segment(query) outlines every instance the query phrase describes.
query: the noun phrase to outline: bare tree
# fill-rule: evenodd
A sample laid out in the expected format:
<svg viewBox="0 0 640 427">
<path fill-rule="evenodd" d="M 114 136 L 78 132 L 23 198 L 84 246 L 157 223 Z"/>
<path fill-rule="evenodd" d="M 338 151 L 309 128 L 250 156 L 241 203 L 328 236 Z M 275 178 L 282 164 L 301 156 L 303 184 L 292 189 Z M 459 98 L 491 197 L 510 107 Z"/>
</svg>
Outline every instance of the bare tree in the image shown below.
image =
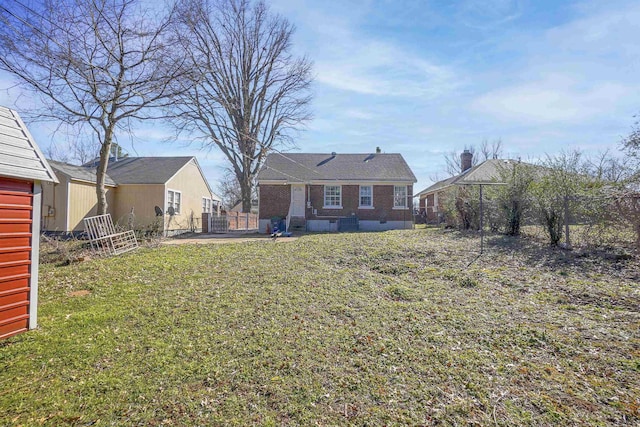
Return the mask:
<svg viewBox="0 0 640 427">
<path fill-rule="evenodd" d="M 310 101 L 311 63 L 306 57 L 294 57 L 291 52 L 291 38 L 294 28 L 284 17 L 271 14 L 263 1 L 237 0 L 182 0 L 178 5 L 180 21 L 175 30 L 193 72 L 189 88 L 176 98 L 174 123 L 178 133 L 185 132 L 197 135 L 205 147 L 218 147 L 225 155 L 240 186 L 243 211 L 250 212 L 253 180 L 267 153 L 272 149 L 293 144 L 293 133 L 311 118 L 307 108 Z"/>
<path fill-rule="evenodd" d="M 52 142 L 45 150 L 45 156 L 49 159 L 72 164 L 82 165 L 96 159 L 99 155 L 100 145 L 93 136 L 84 134 L 78 138 L 73 138 L 65 143 L 60 141 Z"/>
<path fill-rule="evenodd" d="M 0 68 L 11 73 L 24 88 L 40 95 L 43 105 L 32 117 L 43 120 L 54 120 L 79 129 L 88 126 L 100 145 L 96 187 L 98 214 L 106 213 L 107 205 L 104 184 L 111 146 L 119 132 L 129 132 L 132 120 L 149 118 L 150 107 L 162 107 L 169 94 L 170 82 L 184 71 L 167 54 L 167 40 L 165 36 L 172 14 L 162 17 L 154 16 L 141 0 L 45 0 L 34 9 L 19 0 L 10 0 L 0 4 Z"/>
<path fill-rule="evenodd" d="M 503 139 L 499 138 L 490 142 L 486 139 L 483 140 L 480 146 L 479 153 L 479 157 L 478 162 L 480 163 L 486 160 L 491 159 L 496 159 L 500 158 L 503 154 L 503 145 L 502 140 Z"/>
<path fill-rule="evenodd" d="M 634 170 L 627 160 L 615 155 L 608 149 L 595 156 L 586 160 L 584 168 L 588 174 L 596 180 L 606 182 L 610 184 L 625 183 L 630 181 L 633 176 Z"/>
<path fill-rule="evenodd" d="M 490 142 L 486 139 L 481 142 L 479 149 L 477 149 L 474 145 L 466 146 L 464 149 L 469 151 L 473 155 L 472 160 L 472 166 L 475 166 L 489 159 L 497 159 L 503 155 L 503 144 L 500 138 Z M 449 176 L 459 175 L 462 171 L 460 157 L 460 152 L 452 151 L 445 155 L 445 173 Z"/>
<path fill-rule="evenodd" d="M 623 139 L 622 144 L 623 149 L 626 149 L 627 153 L 635 157 L 640 157 L 640 120 L 637 120 L 629 136 Z"/>
</svg>

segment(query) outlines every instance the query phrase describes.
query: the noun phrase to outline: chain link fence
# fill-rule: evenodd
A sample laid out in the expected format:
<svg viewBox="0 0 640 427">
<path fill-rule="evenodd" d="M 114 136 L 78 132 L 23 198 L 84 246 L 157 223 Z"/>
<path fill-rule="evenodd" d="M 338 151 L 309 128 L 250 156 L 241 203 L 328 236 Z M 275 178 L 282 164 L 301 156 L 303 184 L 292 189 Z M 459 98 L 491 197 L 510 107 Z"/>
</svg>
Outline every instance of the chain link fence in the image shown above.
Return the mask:
<svg viewBox="0 0 640 427">
<path fill-rule="evenodd" d="M 457 188 L 449 193 L 441 216 L 445 226 L 470 230 L 480 230 L 481 221 L 484 231 L 509 234 L 521 234 L 526 237 L 546 241 L 551 244 L 569 248 L 640 250 L 640 193 L 634 192 L 599 191 L 592 195 L 555 196 L 542 198 L 526 193 L 505 195 L 505 191 L 484 188 L 481 204 L 479 186 L 471 186 L 464 188 Z"/>
</svg>

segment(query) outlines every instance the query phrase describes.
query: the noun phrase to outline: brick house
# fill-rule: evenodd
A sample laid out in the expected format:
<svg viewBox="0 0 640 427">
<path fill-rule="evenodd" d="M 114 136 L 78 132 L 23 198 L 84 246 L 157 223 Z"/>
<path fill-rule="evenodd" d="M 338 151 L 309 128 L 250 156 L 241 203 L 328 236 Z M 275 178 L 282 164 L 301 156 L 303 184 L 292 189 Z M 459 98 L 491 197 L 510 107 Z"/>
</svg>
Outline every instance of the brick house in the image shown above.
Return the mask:
<svg viewBox="0 0 640 427">
<path fill-rule="evenodd" d="M 288 228 L 309 231 L 378 230 L 413 228 L 412 210 L 413 186 L 417 179 L 401 155 L 388 153 L 362 154 L 271 153 L 267 158 L 257 177 L 259 193 L 259 230 L 264 233 L 273 218 L 286 219 Z"/>
<path fill-rule="evenodd" d="M 512 170 L 515 164 L 521 163 L 513 160 L 497 159 L 489 159 L 484 161 L 476 166 L 472 166 L 473 155 L 467 149 L 461 155 L 461 173 L 444 180 L 439 181 L 416 194 L 419 199 L 419 213 L 426 218 L 426 223 L 440 223 L 443 219 L 443 206 L 447 190 L 454 186 L 477 185 L 490 185 L 501 184 L 502 175 L 505 170 Z"/>
</svg>

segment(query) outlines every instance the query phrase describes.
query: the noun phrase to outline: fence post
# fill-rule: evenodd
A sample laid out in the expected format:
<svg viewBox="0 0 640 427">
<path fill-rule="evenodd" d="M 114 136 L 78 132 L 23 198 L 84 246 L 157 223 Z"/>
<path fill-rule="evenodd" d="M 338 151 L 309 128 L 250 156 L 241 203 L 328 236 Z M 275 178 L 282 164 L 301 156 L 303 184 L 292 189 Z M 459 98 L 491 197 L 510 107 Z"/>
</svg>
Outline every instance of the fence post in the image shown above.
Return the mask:
<svg viewBox="0 0 640 427">
<path fill-rule="evenodd" d="M 563 202 L 564 212 L 564 217 L 565 239 L 565 243 L 566 249 L 571 249 L 570 240 L 569 215 L 569 196 L 565 195 L 564 198 Z"/>
</svg>

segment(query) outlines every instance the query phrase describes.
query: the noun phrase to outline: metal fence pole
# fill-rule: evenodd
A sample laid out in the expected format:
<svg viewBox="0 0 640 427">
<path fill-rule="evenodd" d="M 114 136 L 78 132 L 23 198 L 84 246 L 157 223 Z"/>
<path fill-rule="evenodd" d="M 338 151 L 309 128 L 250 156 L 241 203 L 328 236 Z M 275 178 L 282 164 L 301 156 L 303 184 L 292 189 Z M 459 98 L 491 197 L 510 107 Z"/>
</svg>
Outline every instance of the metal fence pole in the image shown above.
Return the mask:
<svg viewBox="0 0 640 427">
<path fill-rule="evenodd" d="M 564 212 L 564 217 L 565 239 L 565 245 L 567 249 L 571 248 L 570 242 L 570 238 L 569 215 L 569 196 L 565 195 L 564 198 L 563 202 Z"/>
<path fill-rule="evenodd" d="M 480 225 L 481 243 L 480 254 L 484 253 L 483 252 L 484 246 L 484 234 L 483 213 L 484 215 L 483 208 L 483 188 L 482 184 L 479 185 L 480 201 Z"/>
</svg>

